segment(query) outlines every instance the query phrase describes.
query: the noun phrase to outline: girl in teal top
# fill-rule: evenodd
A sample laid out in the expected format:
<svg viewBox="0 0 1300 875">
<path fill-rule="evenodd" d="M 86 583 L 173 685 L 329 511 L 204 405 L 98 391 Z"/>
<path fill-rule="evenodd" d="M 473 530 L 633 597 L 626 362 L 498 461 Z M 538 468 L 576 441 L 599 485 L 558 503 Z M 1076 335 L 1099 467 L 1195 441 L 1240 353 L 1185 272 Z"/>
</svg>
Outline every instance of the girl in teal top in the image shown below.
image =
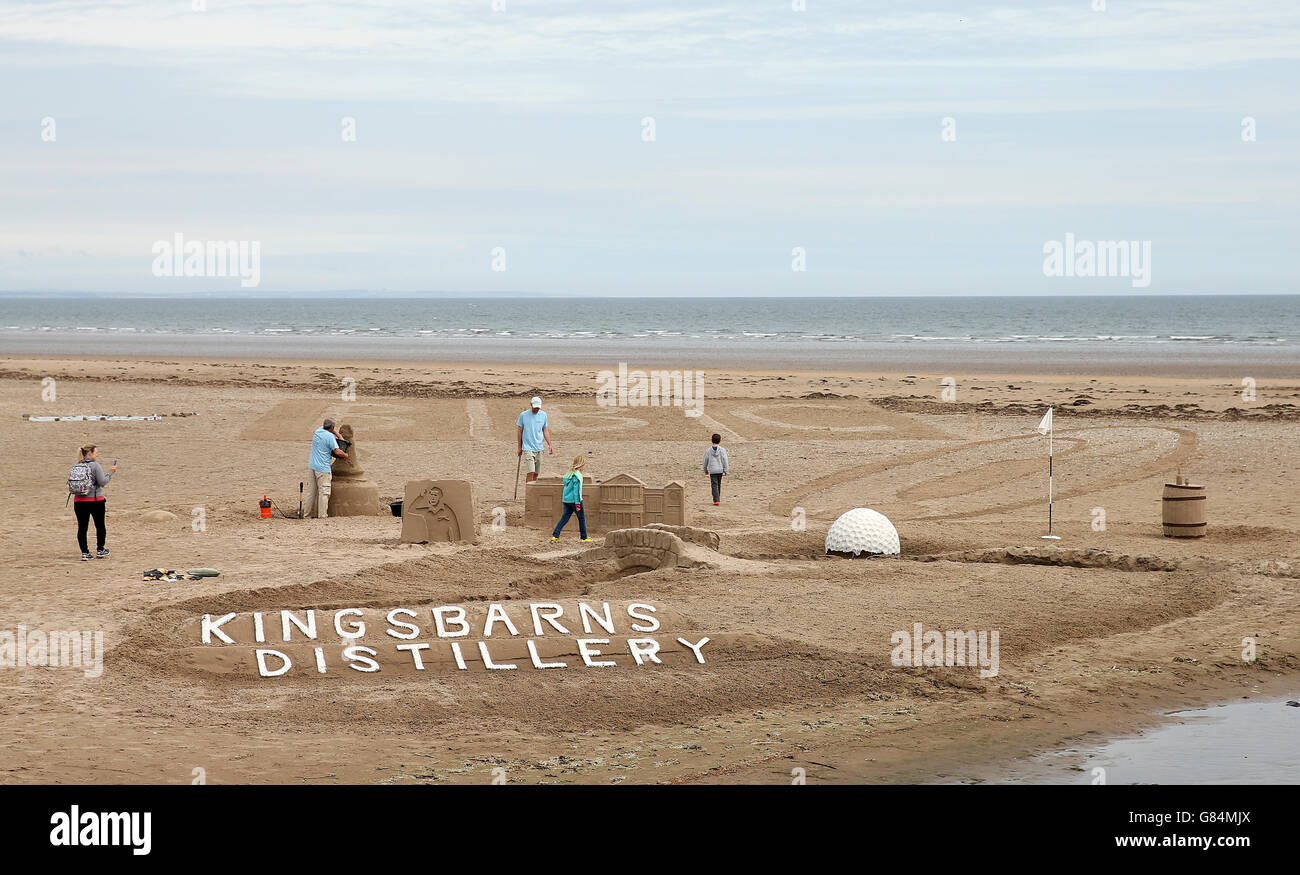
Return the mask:
<svg viewBox="0 0 1300 875">
<path fill-rule="evenodd" d="M 553 531 L 551 541 L 559 541 L 561 532 L 571 517 L 576 514 L 579 522 L 581 540 L 585 542 L 589 541 L 582 503 L 582 469 L 585 465 L 585 456 L 576 456 L 572 466 L 565 476 L 563 483 L 562 501 L 564 505 L 564 513 Z"/>
</svg>

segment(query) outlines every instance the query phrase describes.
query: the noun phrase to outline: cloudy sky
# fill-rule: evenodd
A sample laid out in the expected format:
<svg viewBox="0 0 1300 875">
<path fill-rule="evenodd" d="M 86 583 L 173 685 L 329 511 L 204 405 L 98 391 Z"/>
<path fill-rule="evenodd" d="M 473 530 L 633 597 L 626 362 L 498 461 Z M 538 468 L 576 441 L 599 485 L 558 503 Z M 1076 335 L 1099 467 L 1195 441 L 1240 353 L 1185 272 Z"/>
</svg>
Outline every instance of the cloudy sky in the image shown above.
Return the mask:
<svg viewBox="0 0 1300 875">
<path fill-rule="evenodd" d="M 1300 5 L 1293 0 L 894 2 L 761 0 L 727 4 L 697 0 L 368 0 L 351 4 L 318 0 L 0 0 L 0 291 L 236 291 L 238 279 L 154 277 L 152 247 L 159 240 L 247 240 L 261 243 L 261 291 L 360 290 L 668 295 L 1018 294 L 1294 292 L 1300 197 Z M 1069 233 L 1082 240 L 1151 241 L 1152 283 L 1139 290 L 1126 278 L 1045 278 L 1043 245 Z M 806 271 L 791 270 L 794 248 L 806 251 Z M 505 271 L 492 269 L 496 247 L 504 249 Z"/>
</svg>

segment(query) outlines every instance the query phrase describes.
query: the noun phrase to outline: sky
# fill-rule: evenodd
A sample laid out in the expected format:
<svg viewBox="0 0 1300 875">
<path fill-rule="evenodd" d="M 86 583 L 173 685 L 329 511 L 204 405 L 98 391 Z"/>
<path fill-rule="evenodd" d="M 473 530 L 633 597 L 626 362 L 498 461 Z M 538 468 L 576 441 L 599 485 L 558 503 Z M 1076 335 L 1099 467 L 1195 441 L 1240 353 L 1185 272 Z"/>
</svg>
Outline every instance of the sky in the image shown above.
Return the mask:
<svg viewBox="0 0 1300 875">
<path fill-rule="evenodd" d="M 1300 5 L 1293 0 L 955 2 L 624 0 L 370 0 L 358 4 L 317 0 L 0 0 L 0 291 L 209 293 L 242 289 L 233 276 L 158 276 L 155 245 L 163 241 L 242 241 L 259 247 L 258 292 L 358 291 L 616 295 L 850 295 L 1296 293 L 1294 258 L 1300 226 Z M 1149 284 L 1122 276 L 1047 276 L 1044 249 L 1070 234 L 1075 241 L 1150 244 Z"/>
</svg>

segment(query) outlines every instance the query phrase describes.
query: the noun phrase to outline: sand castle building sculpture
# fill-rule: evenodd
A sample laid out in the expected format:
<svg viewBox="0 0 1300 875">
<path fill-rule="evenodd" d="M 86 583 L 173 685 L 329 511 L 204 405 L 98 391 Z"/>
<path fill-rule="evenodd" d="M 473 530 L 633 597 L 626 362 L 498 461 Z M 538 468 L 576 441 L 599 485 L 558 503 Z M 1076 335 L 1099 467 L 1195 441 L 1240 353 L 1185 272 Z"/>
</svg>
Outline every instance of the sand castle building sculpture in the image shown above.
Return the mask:
<svg viewBox="0 0 1300 875">
<path fill-rule="evenodd" d="M 330 517 L 361 516 L 374 516 L 380 512 L 378 485 L 365 478 L 351 424 L 344 424 L 339 427 L 339 445 L 348 455 L 347 459 L 335 458 L 332 464 L 332 480 L 327 512 Z"/>
<path fill-rule="evenodd" d="M 647 487 L 642 481 L 629 475 L 621 474 L 604 481 L 589 478 L 583 484 L 583 504 L 589 531 L 604 532 L 618 529 L 642 527 L 651 523 L 664 523 L 670 525 L 686 525 L 684 484 L 673 480 L 661 488 Z M 525 525 L 537 528 L 553 528 L 563 513 L 562 493 L 564 484 L 561 477 L 539 477 L 525 488 Z"/>
</svg>

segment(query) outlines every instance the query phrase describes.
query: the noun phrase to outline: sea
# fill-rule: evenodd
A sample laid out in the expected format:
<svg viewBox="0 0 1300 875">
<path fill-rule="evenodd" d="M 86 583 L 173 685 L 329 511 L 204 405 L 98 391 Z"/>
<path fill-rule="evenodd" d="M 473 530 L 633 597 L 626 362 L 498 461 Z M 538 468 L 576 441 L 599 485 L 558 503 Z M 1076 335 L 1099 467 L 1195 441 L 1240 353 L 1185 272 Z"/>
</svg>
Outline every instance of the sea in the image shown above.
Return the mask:
<svg viewBox="0 0 1300 875">
<path fill-rule="evenodd" d="M 320 296 L 239 296 L 0 295 L 0 354 L 150 354 L 307 359 L 329 357 L 384 360 L 605 362 L 615 358 L 648 364 L 825 367 L 933 368 L 939 365 L 1001 367 L 1014 371 L 1211 375 L 1293 376 L 1300 361 L 1300 295 L 905 297 L 391 297 L 323 292 Z"/>
<path fill-rule="evenodd" d="M 1162 724 L 1141 733 L 1090 746 L 1066 748 L 1019 761 L 980 777 L 980 782 L 1032 784 L 1300 784 L 1300 710 L 1295 697 L 1233 702 L 1208 708 L 1171 712 Z"/>
</svg>

